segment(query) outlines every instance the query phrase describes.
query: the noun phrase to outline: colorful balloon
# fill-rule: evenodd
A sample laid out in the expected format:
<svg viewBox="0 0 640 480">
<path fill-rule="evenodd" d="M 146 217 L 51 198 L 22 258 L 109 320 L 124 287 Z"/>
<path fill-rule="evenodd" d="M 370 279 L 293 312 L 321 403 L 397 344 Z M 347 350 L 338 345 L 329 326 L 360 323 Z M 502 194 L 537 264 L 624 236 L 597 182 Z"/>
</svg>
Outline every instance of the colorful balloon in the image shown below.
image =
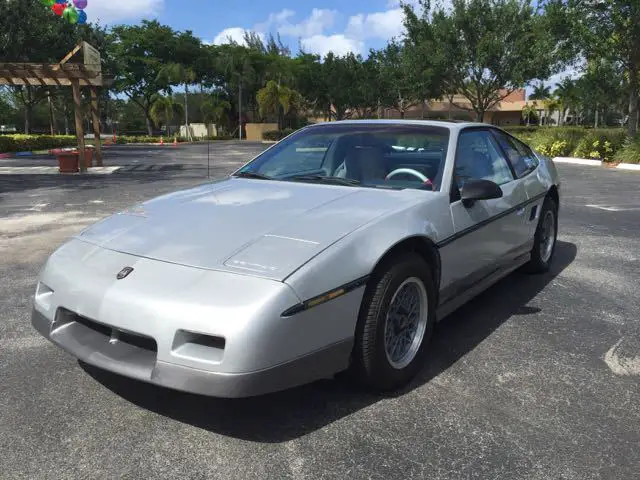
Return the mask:
<svg viewBox="0 0 640 480">
<path fill-rule="evenodd" d="M 41 3 L 46 6 L 49 7 L 51 7 L 56 3 L 55 0 L 41 0 Z"/>
<path fill-rule="evenodd" d="M 51 7 L 54 13 L 59 16 L 62 16 L 65 9 L 65 5 L 60 3 L 56 3 Z"/>
<path fill-rule="evenodd" d="M 66 5 L 67 1 L 66 3 L 66 0 L 55 0 L 55 3 L 60 4 Z"/>
<path fill-rule="evenodd" d="M 69 23 L 73 24 L 77 23 L 79 16 L 78 12 L 75 8 L 75 7 L 70 6 L 66 8 L 65 8 L 63 12 L 63 16 Z"/>
<path fill-rule="evenodd" d="M 78 13 L 79 14 L 77 23 L 80 24 L 86 24 L 87 20 L 87 15 L 85 11 L 81 10 L 79 10 Z"/>
<path fill-rule="evenodd" d="M 85 9 L 88 3 L 87 0 L 73 0 L 73 2 L 74 6 L 78 9 Z"/>
</svg>

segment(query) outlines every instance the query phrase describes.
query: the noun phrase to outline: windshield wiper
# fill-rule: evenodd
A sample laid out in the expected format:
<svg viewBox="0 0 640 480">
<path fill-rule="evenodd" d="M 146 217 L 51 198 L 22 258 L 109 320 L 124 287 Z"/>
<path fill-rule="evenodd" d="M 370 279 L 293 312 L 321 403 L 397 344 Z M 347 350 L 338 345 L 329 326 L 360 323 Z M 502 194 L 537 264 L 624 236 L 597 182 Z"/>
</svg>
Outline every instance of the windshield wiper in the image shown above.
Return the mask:
<svg viewBox="0 0 640 480">
<path fill-rule="evenodd" d="M 234 177 L 243 178 L 257 179 L 266 180 L 271 180 L 272 178 L 268 176 L 259 173 L 246 171 L 247 172 L 238 172 L 233 175 Z"/>
<path fill-rule="evenodd" d="M 311 175 L 296 175 L 288 178 L 288 180 L 301 181 L 305 181 L 331 184 L 353 186 L 357 186 L 361 184 L 361 182 L 357 180 L 331 176 Z"/>
</svg>

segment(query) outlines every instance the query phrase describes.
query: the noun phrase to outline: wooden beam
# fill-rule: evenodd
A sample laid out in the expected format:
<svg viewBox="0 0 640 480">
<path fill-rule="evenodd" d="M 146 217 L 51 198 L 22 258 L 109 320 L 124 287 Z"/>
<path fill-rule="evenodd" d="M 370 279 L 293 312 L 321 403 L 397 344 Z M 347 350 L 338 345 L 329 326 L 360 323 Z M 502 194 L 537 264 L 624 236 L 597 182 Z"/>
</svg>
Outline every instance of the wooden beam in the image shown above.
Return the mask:
<svg viewBox="0 0 640 480">
<path fill-rule="evenodd" d="M 99 167 L 103 166 L 101 151 L 100 123 L 99 118 L 99 107 L 96 87 L 91 87 L 91 107 L 93 122 L 93 128 L 95 140 L 96 165 Z"/>
<path fill-rule="evenodd" d="M 0 72 L 0 85 L 35 85 L 58 86 L 72 86 L 72 79 L 36 78 L 31 78 L 3 76 Z M 101 87 L 113 85 L 113 79 L 96 78 L 90 79 L 83 79 L 77 78 L 73 80 L 79 81 L 79 85 L 84 87 L 89 86 Z"/>
<path fill-rule="evenodd" d="M 76 136 L 77 136 L 79 154 L 79 168 L 80 172 L 86 172 L 85 157 L 85 150 L 84 137 L 82 113 L 81 95 L 79 81 L 75 78 L 72 83 L 75 117 Z"/>
</svg>

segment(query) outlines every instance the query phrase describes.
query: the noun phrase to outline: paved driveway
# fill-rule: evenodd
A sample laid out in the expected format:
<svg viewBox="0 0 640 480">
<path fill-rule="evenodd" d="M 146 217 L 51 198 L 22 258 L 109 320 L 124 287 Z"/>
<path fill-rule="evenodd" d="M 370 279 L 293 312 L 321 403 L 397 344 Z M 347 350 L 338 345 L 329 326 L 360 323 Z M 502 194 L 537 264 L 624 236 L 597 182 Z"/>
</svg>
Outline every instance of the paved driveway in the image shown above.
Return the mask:
<svg viewBox="0 0 640 480">
<path fill-rule="evenodd" d="M 184 147 L 185 158 L 159 160 L 158 154 L 139 158 L 142 165 L 183 165 L 175 170 L 117 173 L 100 177 L 4 176 L 0 177 L 0 478 L 208 478 L 241 479 L 289 478 L 570 479 L 634 479 L 640 470 L 640 282 L 640 174 L 565 165 L 558 166 L 564 181 L 557 260 L 551 273 L 541 276 L 511 275 L 438 326 L 426 367 L 418 379 L 400 395 L 385 397 L 365 393 L 341 380 L 327 381 L 264 397 L 239 400 L 212 399 L 165 390 L 102 372 L 81 364 L 36 335 L 29 324 L 30 299 L 38 271 L 47 256 L 59 243 L 91 222 L 140 200 L 207 180 L 203 152 Z M 258 147 L 217 144 L 215 176 L 230 170 Z M 245 147 L 242 154 L 227 153 Z"/>
</svg>

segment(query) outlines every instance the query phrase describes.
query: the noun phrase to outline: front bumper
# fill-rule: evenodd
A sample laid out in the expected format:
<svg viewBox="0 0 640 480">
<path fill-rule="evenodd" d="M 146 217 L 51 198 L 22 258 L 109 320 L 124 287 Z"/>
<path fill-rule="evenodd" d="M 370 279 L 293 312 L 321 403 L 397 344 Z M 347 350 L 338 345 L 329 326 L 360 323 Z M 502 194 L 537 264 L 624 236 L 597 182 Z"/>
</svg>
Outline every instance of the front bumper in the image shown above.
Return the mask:
<svg viewBox="0 0 640 480">
<path fill-rule="evenodd" d="M 156 360 L 155 352 L 123 341 L 111 341 L 111 337 L 95 331 L 80 323 L 70 321 L 57 326 L 34 308 L 32 315 L 32 325 L 41 334 L 53 343 L 87 364 L 121 375 L 172 389 L 209 396 L 233 398 L 255 396 L 286 389 L 330 376 L 344 368 L 344 359 L 349 357 L 353 342 L 349 340 L 342 341 L 292 361 L 258 371 L 243 373 L 225 373 L 202 370 Z"/>
<path fill-rule="evenodd" d="M 75 240 L 57 250 L 49 259 L 40 276 L 34 300 L 33 325 L 44 337 L 84 362 L 121 375 L 180 390 L 214 396 L 231 397 L 251 396 L 279 390 L 331 376 L 348 366 L 361 292 L 355 291 L 292 317 L 282 317 L 282 312 L 300 301 L 289 286 L 281 282 L 225 272 L 210 271 L 137 257 L 104 249 Z M 125 279 L 117 280 L 115 274 L 126 266 L 134 269 Z"/>
</svg>

